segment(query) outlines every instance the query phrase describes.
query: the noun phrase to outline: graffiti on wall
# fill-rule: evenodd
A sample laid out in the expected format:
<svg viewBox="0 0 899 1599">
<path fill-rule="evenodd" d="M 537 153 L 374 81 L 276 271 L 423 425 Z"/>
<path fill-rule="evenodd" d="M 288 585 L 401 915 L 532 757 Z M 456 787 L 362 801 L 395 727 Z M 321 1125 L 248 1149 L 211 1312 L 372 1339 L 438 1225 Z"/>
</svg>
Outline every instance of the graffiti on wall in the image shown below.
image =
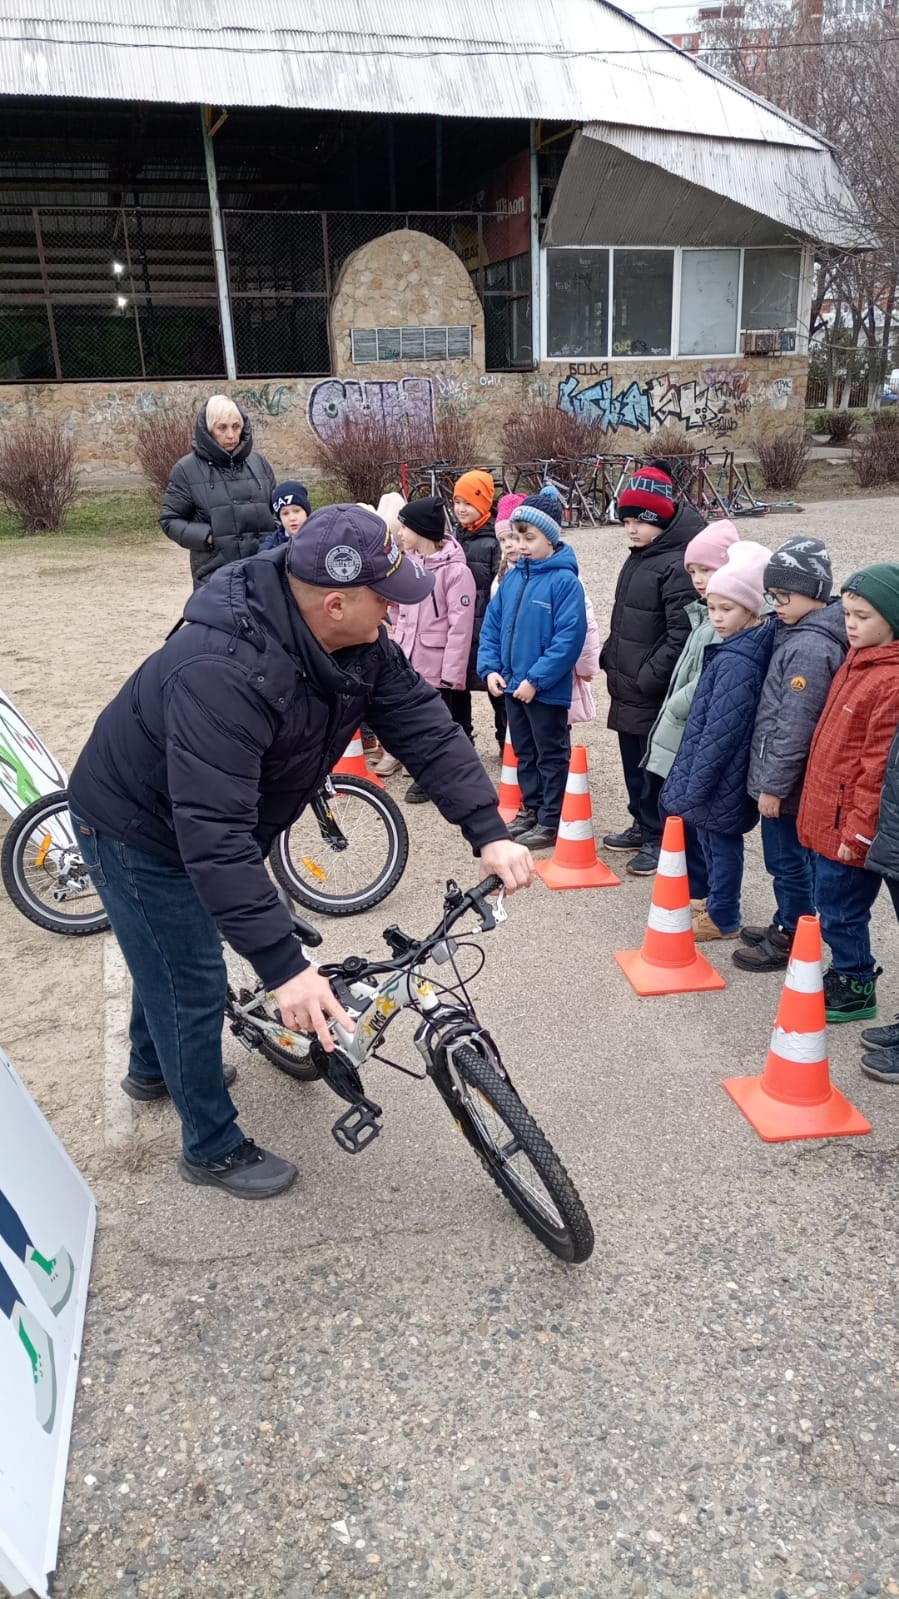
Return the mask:
<svg viewBox="0 0 899 1599">
<path fill-rule="evenodd" d="M 404 424 L 416 428 L 433 429 L 434 411 L 434 390 L 431 378 L 408 376 L 398 380 L 325 380 L 314 385 L 310 393 L 308 405 L 309 425 L 320 439 L 327 440 L 340 433 L 346 422 L 363 417 L 382 421 L 393 426 Z"/>
<path fill-rule="evenodd" d="M 282 384 L 276 387 L 267 383 L 262 389 L 241 388 L 233 391 L 233 398 L 249 414 L 274 418 L 286 413 L 289 409 L 290 403 L 287 386 Z"/>
<path fill-rule="evenodd" d="M 698 378 L 679 382 L 674 374 L 666 373 L 651 377 L 642 384 L 634 380 L 617 387 L 606 366 L 581 363 L 571 366 L 568 376 L 558 383 L 557 408 L 599 428 L 605 434 L 622 429 L 650 433 L 668 423 L 681 425 L 688 432 L 707 431 L 720 438 L 736 431 L 741 419 L 752 411 L 754 399 L 763 399 L 783 411 L 793 395 L 793 379 L 786 376 L 758 386 L 753 397 L 749 371 L 736 368 L 705 367 Z M 581 383 L 585 376 L 593 380 Z"/>
</svg>

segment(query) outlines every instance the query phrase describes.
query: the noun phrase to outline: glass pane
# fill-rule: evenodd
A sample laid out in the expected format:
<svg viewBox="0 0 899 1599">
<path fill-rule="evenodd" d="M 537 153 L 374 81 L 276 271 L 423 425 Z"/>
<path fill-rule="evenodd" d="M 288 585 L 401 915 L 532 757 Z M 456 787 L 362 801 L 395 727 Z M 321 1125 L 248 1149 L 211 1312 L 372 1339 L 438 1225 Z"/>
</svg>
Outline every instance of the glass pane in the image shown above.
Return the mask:
<svg viewBox="0 0 899 1599">
<path fill-rule="evenodd" d="M 769 250 L 747 249 L 744 256 L 744 269 L 741 328 L 747 330 L 770 329 L 793 329 L 796 325 L 801 255 L 799 251 L 776 249 Z"/>
<path fill-rule="evenodd" d="M 488 370 L 505 370 L 533 366 L 530 298 L 490 295 L 484 301 L 486 366 Z"/>
<path fill-rule="evenodd" d="M 673 288 L 673 251 L 615 250 L 614 255 L 614 293 L 612 355 L 670 355 Z"/>
<path fill-rule="evenodd" d="M 723 354 L 735 353 L 737 346 L 737 308 L 739 273 L 739 250 L 710 249 L 706 250 L 684 250 L 682 260 L 679 350 L 680 355 Z"/>
<path fill-rule="evenodd" d="M 547 253 L 547 352 L 550 357 L 606 357 L 608 336 L 608 250 L 586 251 L 551 249 Z"/>
</svg>

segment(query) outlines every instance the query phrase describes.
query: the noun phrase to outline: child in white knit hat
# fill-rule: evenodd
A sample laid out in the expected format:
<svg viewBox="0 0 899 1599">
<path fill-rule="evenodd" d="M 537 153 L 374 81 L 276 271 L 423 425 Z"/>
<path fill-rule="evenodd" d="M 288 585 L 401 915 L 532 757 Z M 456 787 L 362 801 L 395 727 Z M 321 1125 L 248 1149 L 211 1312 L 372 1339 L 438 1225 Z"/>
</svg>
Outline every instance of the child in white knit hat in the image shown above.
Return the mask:
<svg viewBox="0 0 899 1599">
<path fill-rule="evenodd" d="M 762 614 L 765 606 L 764 574 L 771 552 L 755 542 L 742 541 L 733 545 L 723 566 L 709 580 L 706 592 L 709 619 L 722 642 L 706 646 L 702 670 L 675 761 L 660 797 L 664 813 L 679 816 L 695 829 L 706 861 L 708 883 L 707 908 L 694 910 L 694 937 L 699 941 L 737 938 L 740 931 L 744 836 L 758 821 L 757 806 L 747 793 L 747 774 L 755 716 L 773 645 L 773 623 Z"/>
</svg>

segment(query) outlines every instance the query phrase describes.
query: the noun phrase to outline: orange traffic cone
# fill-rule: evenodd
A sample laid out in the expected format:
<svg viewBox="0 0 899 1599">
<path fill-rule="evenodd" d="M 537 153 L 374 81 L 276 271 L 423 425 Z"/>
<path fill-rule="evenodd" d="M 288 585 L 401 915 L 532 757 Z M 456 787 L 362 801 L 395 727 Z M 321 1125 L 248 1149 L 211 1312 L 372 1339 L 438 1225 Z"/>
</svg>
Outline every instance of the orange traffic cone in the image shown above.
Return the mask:
<svg viewBox="0 0 899 1599">
<path fill-rule="evenodd" d="M 769 1142 L 864 1134 L 871 1132 L 870 1124 L 830 1082 L 827 1052 L 820 924 L 816 915 L 799 918 L 764 1072 L 761 1076 L 729 1079 L 722 1085 L 763 1140 Z"/>
<path fill-rule="evenodd" d="M 546 886 L 553 890 L 607 886 L 620 886 L 620 879 L 597 857 L 587 774 L 587 752 L 584 746 L 575 745 L 572 749 L 556 846 L 550 860 L 536 862 L 537 873 Z"/>
<path fill-rule="evenodd" d="M 523 802 L 517 775 L 518 762 L 511 741 L 507 732 L 505 740 L 502 761 L 501 779 L 498 794 L 498 809 L 503 821 L 508 823 L 518 814 Z"/>
<path fill-rule="evenodd" d="M 686 863 L 683 823 L 679 817 L 669 817 L 666 822 L 644 942 L 640 951 L 615 952 L 615 959 L 637 993 L 643 997 L 725 989 L 726 985 L 723 978 L 695 947 Z"/>
<path fill-rule="evenodd" d="M 365 759 L 362 742 L 361 731 L 357 729 L 349 745 L 342 756 L 333 769 L 333 773 L 349 775 L 355 775 L 366 779 L 376 786 L 384 788 L 385 786 L 381 778 L 373 771 L 369 769 Z"/>
</svg>

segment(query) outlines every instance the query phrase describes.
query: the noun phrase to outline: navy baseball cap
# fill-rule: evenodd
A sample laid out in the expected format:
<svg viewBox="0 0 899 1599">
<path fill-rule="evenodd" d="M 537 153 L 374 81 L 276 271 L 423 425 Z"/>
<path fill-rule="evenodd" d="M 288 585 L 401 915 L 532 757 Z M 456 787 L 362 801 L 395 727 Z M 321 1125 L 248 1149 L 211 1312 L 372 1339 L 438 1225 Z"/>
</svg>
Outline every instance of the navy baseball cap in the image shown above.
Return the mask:
<svg viewBox="0 0 899 1599">
<path fill-rule="evenodd" d="M 290 540 L 287 556 L 287 571 L 300 581 L 324 588 L 367 587 L 393 604 L 418 604 L 431 595 L 436 579 L 400 550 L 385 521 L 373 511 L 356 504 L 335 504 L 314 511 L 304 526 L 301 535 Z"/>
</svg>

